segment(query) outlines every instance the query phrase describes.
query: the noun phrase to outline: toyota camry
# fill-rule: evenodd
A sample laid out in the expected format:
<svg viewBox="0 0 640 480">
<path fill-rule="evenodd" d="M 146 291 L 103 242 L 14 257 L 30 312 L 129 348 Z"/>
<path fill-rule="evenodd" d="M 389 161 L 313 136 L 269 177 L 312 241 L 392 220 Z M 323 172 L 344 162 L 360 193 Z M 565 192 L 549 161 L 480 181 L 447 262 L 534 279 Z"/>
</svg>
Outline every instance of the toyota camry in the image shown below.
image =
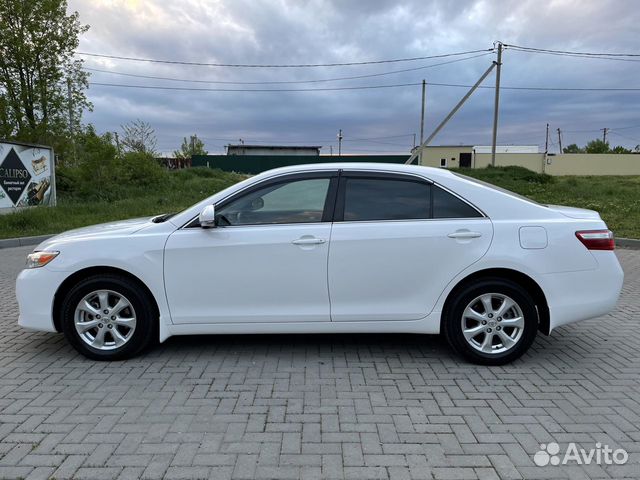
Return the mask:
<svg viewBox="0 0 640 480">
<path fill-rule="evenodd" d="M 185 334 L 405 332 L 419 334 L 442 334 L 454 350 L 472 362 L 494 365 L 508 363 L 527 352 L 538 332 L 548 335 L 562 325 L 606 314 L 615 306 L 624 276 L 614 252 L 614 237 L 596 211 L 536 203 L 513 193 L 440 168 L 364 163 L 298 165 L 267 171 L 230 187 L 181 212 L 88 227 L 63 233 L 40 244 L 29 256 L 16 284 L 20 309 L 19 324 L 27 329 L 63 333 L 72 346 L 90 359 L 113 360 L 134 356 L 152 343 Z"/>
</svg>

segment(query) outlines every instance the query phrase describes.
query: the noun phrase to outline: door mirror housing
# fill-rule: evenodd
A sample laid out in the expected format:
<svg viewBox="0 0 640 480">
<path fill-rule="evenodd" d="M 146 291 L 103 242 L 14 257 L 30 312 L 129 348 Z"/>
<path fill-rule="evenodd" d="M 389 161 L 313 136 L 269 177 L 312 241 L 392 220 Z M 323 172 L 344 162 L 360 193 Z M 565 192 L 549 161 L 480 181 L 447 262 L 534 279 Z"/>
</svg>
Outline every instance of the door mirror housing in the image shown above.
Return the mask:
<svg viewBox="0 0 640 480">
<path fill-rule="evenodd" d="M 260 209 L 264 207 L 264 200 L 261 196 L 257 198 L 253 199 L 250 205 L 250 209 L 251 211 L 255 211 Z"/>
<path fill-rule="evenodd" d="M 215 209 L 213 205 L 208 205 L 199 213 L 199 223 L 202 228 L 212 228 L 216 226 Z"/>
</svg>

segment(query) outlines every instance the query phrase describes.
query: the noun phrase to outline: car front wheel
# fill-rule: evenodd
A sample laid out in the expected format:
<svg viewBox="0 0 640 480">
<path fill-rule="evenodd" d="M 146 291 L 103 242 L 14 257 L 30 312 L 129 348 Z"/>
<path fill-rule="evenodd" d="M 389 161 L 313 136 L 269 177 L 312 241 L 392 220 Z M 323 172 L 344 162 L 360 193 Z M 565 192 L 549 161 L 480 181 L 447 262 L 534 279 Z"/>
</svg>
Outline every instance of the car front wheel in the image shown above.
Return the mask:
<svg viewBox="0 0 640 480">
<path fill-rule="evenodd" d="M 154 325 L 157 319 L 153 305 L 145 291 L 140 286 L 123 276 L 109 274 L 92 276 L 82 280 L 69 291 L 62 304 L 62 325 L 64 334 L 71 345 L 82 354 L 94 360 L 121 360 L 134 356 L 149 344 L 153 337 Z"/>
<path fill-rule="evenodd" d="M 538 317 L 535 303 L 527 292 L 518 284 L 508 280 L 497 278 L 486 278 L 465 287 L 455 294 L 445 313 L 443 329 L 449 344 L 459 353 L 472 362 L 487 365 L 503 365 L 520 357 L 528 350 L 536 336 L 538 327 Z"/>
</svg>

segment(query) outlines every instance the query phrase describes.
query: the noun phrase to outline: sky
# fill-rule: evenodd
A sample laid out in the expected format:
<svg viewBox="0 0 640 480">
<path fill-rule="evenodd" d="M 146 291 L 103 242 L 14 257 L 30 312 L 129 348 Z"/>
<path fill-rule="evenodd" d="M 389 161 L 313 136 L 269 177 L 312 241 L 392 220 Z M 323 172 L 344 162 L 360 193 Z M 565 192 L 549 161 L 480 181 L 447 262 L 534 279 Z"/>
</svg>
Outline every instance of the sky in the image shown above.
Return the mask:
<svg viewBox="0 0 640 480">
<path fill-rule="evenodd" d="M 343 131 L 342 153 L 408 153 L 420 131 L 422 79 L 427 80 L 425 139 L 469 88 L 429 85 L 433 83 L 473 85 L 495 59 L 494 42 L 561 51 L 640 54 L 640 11 L 635 0 L 182 0 L 69 0 L 69 10 L 79 12 L 81 22 L 91 27 L 81 38 L 77 52 L 184 62 L 236 64 L 318 64 L 360 62 L 421 57 L 482 50 L 472 54 L 403 62 L 311 68 L 242 68 L 145 62 L 81 55 L 86 69 L 92 69 L 88 96 L 94 108 L 83 117 L 100 131 L 121 131 L 121 125 L 138 118 L 156 129 L 158 150 L 165 155 L 178 148 L 183 137 L 197 134 L 211 154 L 220 154 L 228 143 L 319 145 L 323 154 L 338 153 L 337 131 Z M 549 152 L 558 151 L 558 127 L 564 146 L 600 138 L 607 127 L 609 143 L 633 148 L 640 143 L 640 91 L 547 91 L 507 90 L 500 90 L 498 145 L 539 145 L 544 152 L 546 123 L 550 129 Z M 607 88 L 640 88 L 640 58 L 595 59 L 526 52 L 507 47 L 503 54 L 502 87 Z M 493 117 L 495 69 L 478 89 L 430 144 L 435 145 L 490 145 Z M 169 90 L 102 85 L 98 83 L 208 89 L 308 89 L 413 84 L 400 87 L 321 91 L 269 92 Z M 375 77 L 330 81 L 322 80 L 384 73 Z M 121 74 L 162 77 L 154 80 Z"/>
</svg>

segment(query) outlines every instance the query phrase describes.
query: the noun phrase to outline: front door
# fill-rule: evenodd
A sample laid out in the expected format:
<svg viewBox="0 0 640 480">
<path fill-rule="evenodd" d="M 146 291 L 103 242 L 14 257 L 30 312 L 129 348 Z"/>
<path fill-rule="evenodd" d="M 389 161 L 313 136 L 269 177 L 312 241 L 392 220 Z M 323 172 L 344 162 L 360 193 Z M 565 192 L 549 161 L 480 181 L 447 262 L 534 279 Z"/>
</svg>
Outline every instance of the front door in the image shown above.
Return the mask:
<svg viewBox="0 0 640 480">
<path fill-rule="evenodd" d="M 466 202 L 437 186 L 415 177 L 381 174 L 352 173 L 342 172 L 336 209 L 336 219 L 332 231 L 329 259 L 329 285 L 332 321 L 417 320 L 429 314 L 448 283 L 460 272 L 483 256 L 489 247 L 493 232 L 491 221 Z"/>
<path fill-rule="evenodd" d="M 169 237 L 165 250 L 165 278 L 166 292 L 173 323 L 179 324 L 198 323 L 283 322 L 322 322 L 330 320 L 330 312 L 327 279 L 327 263 L 331 224 L 328 216 L 333 204 L 332 196 L 337 184 L 337 173 L 300 174 L 266 181 L 216 205 L 217 227 L 205 229 L 197 225 L 179 229 Z"/>
</svg>

